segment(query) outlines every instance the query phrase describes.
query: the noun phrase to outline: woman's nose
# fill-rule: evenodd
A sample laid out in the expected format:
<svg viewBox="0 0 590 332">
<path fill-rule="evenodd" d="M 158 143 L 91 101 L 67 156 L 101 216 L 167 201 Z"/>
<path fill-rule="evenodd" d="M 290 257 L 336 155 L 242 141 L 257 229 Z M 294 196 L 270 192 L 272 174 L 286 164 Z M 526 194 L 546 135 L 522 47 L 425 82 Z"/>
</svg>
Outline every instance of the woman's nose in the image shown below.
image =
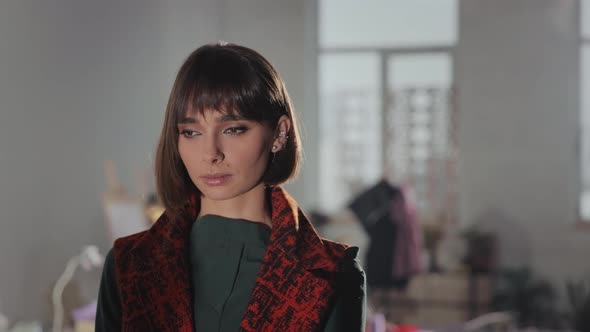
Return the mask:
<svg viewBox="0 0 590 332">
<path fill-rule="evenodd" d="M 224 155 L 220 146 L 217 140 L 213 138 L 211 138 L 207 140 L 206 147 L 203 156 L 203 161 L 209 163 L 218 163 L 224 160 Z"/>
</svg>

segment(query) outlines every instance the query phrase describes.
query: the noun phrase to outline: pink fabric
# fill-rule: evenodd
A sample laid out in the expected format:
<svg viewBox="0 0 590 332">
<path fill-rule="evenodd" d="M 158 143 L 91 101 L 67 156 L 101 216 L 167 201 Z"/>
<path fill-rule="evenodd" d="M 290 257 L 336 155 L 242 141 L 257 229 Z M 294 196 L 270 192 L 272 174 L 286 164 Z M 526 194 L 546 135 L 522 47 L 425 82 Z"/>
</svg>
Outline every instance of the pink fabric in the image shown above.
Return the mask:
<svg viewBox="0 0 590 332">
<path fill-rule="evenodd" d="M 422 229 L 418 221 L 417 216 L 416 206 L 408 187 L 402 187 L 402 199 L 392 201 L 392 218 L 397 227 L 395 246 L 393 269 L 393 278 L 408 278 L 422 271 L 421 268 Z"/>
</svg>

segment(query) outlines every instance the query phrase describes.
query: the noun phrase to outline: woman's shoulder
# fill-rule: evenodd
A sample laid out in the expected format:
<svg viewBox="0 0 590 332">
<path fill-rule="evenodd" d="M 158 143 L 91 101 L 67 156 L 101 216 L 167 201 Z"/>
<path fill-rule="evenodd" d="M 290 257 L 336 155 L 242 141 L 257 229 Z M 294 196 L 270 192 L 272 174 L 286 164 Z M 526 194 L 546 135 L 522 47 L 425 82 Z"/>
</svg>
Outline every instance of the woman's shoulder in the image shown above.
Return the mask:
<svg viewBox="0 0 590 332">
<path fill-rule="evenodd" d="M 322 238 L 322 241 L 326 249 L 333 257 L 337 257 L 339 261 L 339 268 L 340 272 L 363 275 L 364 277 L 364 271 L 362 268 L 358 259 L 359 247 L 354 246 L 350 246 L 346 244 L 341 243 Z"/>
<path fill-rule="evenodd" d="M 325 331 L 364 331 L 364 327 L 366 318 L 366 282 L 365 273 L 360 264 L 358 257 L 359 247 L 344 246 L 343 256 L 340 261 L 339 272 L 336 280 L 337 299 L 333 310 L 329 317 Z"/>
<path fill-rule="evenodd" d="M 157 221 L 150 226 L 150 227 L 143 231 L 118 238 L 114 242 L 114 247 L 113 245 L 114 255 L 118 258 L 123 254 L 125 254 L 138 247 L 150 247 L 155 243 L 160 243 L 162 238 L 169 237 L 171 230 L 170 231 L 171 217 L 165 212 L 159 217 Z"/>
<path fill-rule="evenodd" d="M 122 237 L 115 240 L 114 245 L 112 251 L 116 251 L 117 255 L 122 252 L 128 252 L 132 248 L 144 238 L 148 232 L 148 230 Z"/>
</svg>

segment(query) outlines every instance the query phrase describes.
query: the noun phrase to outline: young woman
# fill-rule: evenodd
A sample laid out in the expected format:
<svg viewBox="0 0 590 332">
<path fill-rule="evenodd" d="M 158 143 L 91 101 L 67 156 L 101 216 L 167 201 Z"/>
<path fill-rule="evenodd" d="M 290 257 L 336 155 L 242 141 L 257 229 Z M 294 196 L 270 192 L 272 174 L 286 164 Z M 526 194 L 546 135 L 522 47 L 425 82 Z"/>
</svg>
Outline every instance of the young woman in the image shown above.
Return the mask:
<svg viewBox="0 0 590 332">
<path fill-rule="evenodd" d="M 107 256 L 100 288 L 95 331 L 157 332 L 168 331 L 198 332 L 227 331 L 296 331 L 300 332 L 331 331 L 364 331 L 365 309 L 365 275 L 355 259 L 358 249 L 320 238 L 297 204 L 280 185 L 296 176 L 301 156 L 301 147 L 292 106 L 283 81 L 271 64 L 256 51 L 237 45 L 221 43 L 200 47 L 191 54 L 180 68 L 169 98 L 156 158 L 157 189 L 167 210 L 148 231 L 118 239 Z"/>
</svg>

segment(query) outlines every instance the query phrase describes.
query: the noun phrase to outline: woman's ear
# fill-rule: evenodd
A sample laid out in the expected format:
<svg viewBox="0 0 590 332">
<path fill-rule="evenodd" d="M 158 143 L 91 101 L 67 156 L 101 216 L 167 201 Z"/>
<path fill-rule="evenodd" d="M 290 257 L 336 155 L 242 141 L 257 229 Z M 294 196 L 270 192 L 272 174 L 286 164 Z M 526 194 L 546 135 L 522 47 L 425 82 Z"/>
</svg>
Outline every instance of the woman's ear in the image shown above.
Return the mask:
<svg viewBox="0 0 590 332">
<path fill-rule="evenodd" d="M 279 120 L 274 133 L 274 137 L 272 147 L 272 152 L 275 153 L 283 149 L 287 144 L 291 127 L 291 121 L 287 115 L 283 115 Z"/>
</svg>

